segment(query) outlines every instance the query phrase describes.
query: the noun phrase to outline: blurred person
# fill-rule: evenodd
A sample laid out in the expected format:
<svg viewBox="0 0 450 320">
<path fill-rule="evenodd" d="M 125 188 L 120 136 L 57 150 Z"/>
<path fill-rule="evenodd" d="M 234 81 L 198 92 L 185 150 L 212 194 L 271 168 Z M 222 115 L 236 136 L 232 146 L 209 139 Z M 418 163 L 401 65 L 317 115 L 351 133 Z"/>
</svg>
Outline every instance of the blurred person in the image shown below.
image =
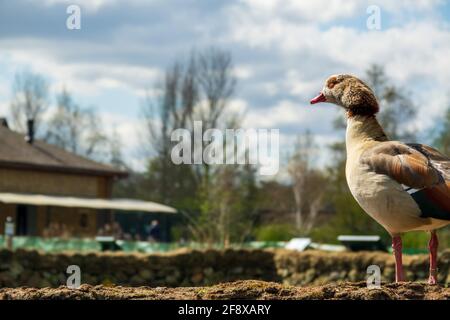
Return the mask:
<svg viewBox="0 0 450 320">
<path fill-rule="evenodd" d="M 137 233 L 132 236 L 135 241 L 141 241 L 142 239 L 140 234 L 138 233 Z"/>
<path fill-rule="evenodd" d="M 112 232 L 115 238 L 118 239 L 123 239 L 124 235 L 121 225 L 117 222 L 113 222 L 112 225 Z"/>
<path fill-rule="evenodd" d="M 105 223 L 98 231 L 98 236 L 111 236 L 112 234 L 112 229 L 110 224 L 109 223 Z"/>
<path fill-rule="evenodd" d="M 160 231 L 160 226 L 159 221 L 155 219 L 156 220 L 152 220 L 149 228 L 148 235 L 149 233 L 148 239 L 149 241 L 154 242 L 158 242 L 161 240 L 160 235 L 161 229 Z"/>
<path fill-rule="evenodd" d="M 132 235 L 129 233 L 124 233 L 123 236 L 123 240 L 130 241 L 134 240 L 133 239 Z"/>
<path fill-rule="evenodd" d="M 71 236 L 71 232 L 66 224 L 61 224 L 60 227 L 60 232 L 59 237 L 66 239 L 69 239 Z"/>
</svg>

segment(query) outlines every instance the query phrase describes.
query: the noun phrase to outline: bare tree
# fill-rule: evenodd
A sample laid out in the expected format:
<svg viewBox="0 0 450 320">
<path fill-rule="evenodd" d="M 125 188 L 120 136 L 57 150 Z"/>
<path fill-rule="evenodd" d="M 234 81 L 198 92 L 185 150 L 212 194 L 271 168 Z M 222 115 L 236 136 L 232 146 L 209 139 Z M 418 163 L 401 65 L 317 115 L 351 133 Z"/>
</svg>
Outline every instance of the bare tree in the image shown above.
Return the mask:
<svg viewBox="0 0 450 320">
<path fill-rule="evenodd" d="M 165 203 L 170 201 L 177 193 L 177 186 L 171 185 L 175 176 L 184 176 L 189 184 L 191 189 L 195 189 L 190 178 L 189 169 L 175 166 L 171 161 L 170 155 L 173 144 L 171 140 L 171 135 L 174 130 L 178 128 L 192 129 L 194 107 L 198 102 L 197 85 L 195 79 L 195 64 L 192 58 L 187 67 L 182 62 L 177 62 L 167 70 L 162 84 L 158 84 L 154 91 L 158 93 L 157 95 L 148 94 L 142 109 L 145 128 L 146 137 L 141 139 L 147 143 L 147 150 L 155 155 L 150 164 L 150 178 L 156 181 L 154 188 L 159 200 Z"/>
<path fill-rule="evenodd" d="M 127 165 L 124 159 L 122 149 L 123 149 L 123 145 L 118 133 L 116 129 L 113 129 L 113 132 L 111 138 L 109 139 L 110 157 L 109 161 L 107 161 L 115 167 L 121 169 L 127 169 Z"/>
<path fill-rule="evenodd" d="M 236 80 L 232 73 L 233 70 L 231 54 L 225 51 L 222 51 L 215 48 L 211 48 L 203 53 L 198 54 L 197 59 L 197 69 L 196 76 L 201 97 L 206 102 L 206 106 L 198 109 L 198 119 L 201 120 L 206 128 L 217 128 L 220 117 L 223 116 L 230 98 L 235 91 Z M 236 120 L 233 118 L 227 121 Z M 227 114 L 232 116 L 234 114 Z"/>
<path fill-rule="evenodd" d="M 194 119 L 202 121 L 204 131 L 213 128 L 233 128 L 237 127 L 239 122 L 237 113 L 232 112 L 228 109 L 229 101 L 235 90 L 236 80 L 233 74 L 233 68 L 231 54 L 228 52 L 220 50 L 216 48 L 209 48 L 209 49 L 197 54 L 195 59 L 196 71 L 196 79 L 198 89 L 199 103 L 194 110 Z M 210 166 L 206 164 L 195 167 L 197 180 L 202 184 L 205 189 L 204 195 L 209 190 Z M 208 142 L 202 142 L 204 147 Z"/>
<path fill-rule="evenodd" d="M 13 85 L 13 98 L 10 107 L 14 127 L 21 132 L 25 132 L 27 120 L 34 120 L 34 128 L 37 133 L 38 131 L 40 121 L 43 114 L 46 110 L 48 106 L 48 81 L 41 75 L 28 70 L 24 70 L 16 73 Z"/>
<path fill-rule="evenodd" d="M 213 128 L 234 128 L 238 126 L 239 115 L 229 109 L 230 98 L 234 92 L 236 81 L 233 75 L 232 57 L 228 52 L 214 48 L 199 52 L 193 52 L 186 63 L 178 61 L 166 71 L 164 82 L 156 88 L 157 96 L 149 96 L 143 108 L 148 142 L 156 156 L 150 161 L 149 178 L 154 181 L 153 190 L 157 190 L 160 201 L 174 203 L 184 203 L 192 211 L 186 214 L 191 232 L 196 238 L 206 242 L 217 241 L 228 243 L 233 238 L 242 237 L 244 225 L 249 226 L 244 213 L 251 213 L 250 209 L 243 209 L 238 199 L 249 194 L 240 190 L 239 177 L 242 173 L 242 168 L 218 165 L 211 166 L 204 163 L 193 165 L 174 165 L 170 158 L 173 142 L 169 139 L 174 129 L 183 128 L 191 131 L 191 145 L 194 146 L 194 121 L 201 121 L 203 131 Z M 200 141 L 204 148 L 208 142 Z"/>
<path fill-rule="evenodd" d="M 105 160 L 109 152 L 107 150 L 109 142 L 105 133 L 103 132 L 100 120 L 93 109 L 83 108 L 74 102 L 70 93 L 64 88 L 57 97 L 57 106 L 48 123 L 48 128 L 45 136 L 45 140 L 53 144 L 79 155 L 96 159 L 97 160 Z"/>
<path fill-rule="evenodd" d="M 148 141 L 151 151 L 157 155 L 154 159 L 159 171 L 160 181 L 159 188 L 162 201 L 167 201 L 169 197 L 168 192 L 171 177 L 175 172 L 179 173 L 170 160 L 170 155 L 172 146 L 171 135 L 175 129 L 181 128 L 193 130 L 194 121 L 202 121 L 203 129 L 215 128 L 237 118 L 232 116 L 230 112 L 225 112 L 229 99 L 233 92 L 235 84 L 235 80 L 232 74 L 231 54 L 218 49 L 212 48 L 204 52 L 198 53 L 193 51 L 187 63 L 178 61 L 166 71 L 163 83 L 157 86 L 154 91 L 160 94 L 148 96 L 143 107 L 143 112 L 146 130 L 148 137 L 142 140 Z M 195 184 L 202 184 L 209 173 L 209 167 L 203 164 L 188 170 L 194 173 Z M 195 139 L 192 133 L 190 138 Z"/>
<path fill-rule="evenodd" d="M 296 148 L 288 166 L 288 172 L 292 181 L 292 188 L 296 205 L 295 216 L 295 220 L 296 228 L 300 230 L 303 225 L 303 208 L 305 200 L 304 197 L 304 190 L 306 186 L 306 178 L 310 168 L 310 154 L 313 142 L 312 137 L 310 132 L 306 132 L 304 135 L 300 135 L 296 144 Z"/>
<path fill-rule="evenodd" d="M 288 167 L 288 172 L 291 178 L 295 204 L 295 223 L 297 230 L 309 231 L 313 226 L 322 202 L 323 188 L 318 187 L 324 182 L 321 173 L 313 167 L 312 159 L 314 158 L 317 147 L 314 142 L 314 138 L 310 132 L 306 131 L 305 133 L 299 136 L 294 153 L 290 160 Z"/>
</svg>

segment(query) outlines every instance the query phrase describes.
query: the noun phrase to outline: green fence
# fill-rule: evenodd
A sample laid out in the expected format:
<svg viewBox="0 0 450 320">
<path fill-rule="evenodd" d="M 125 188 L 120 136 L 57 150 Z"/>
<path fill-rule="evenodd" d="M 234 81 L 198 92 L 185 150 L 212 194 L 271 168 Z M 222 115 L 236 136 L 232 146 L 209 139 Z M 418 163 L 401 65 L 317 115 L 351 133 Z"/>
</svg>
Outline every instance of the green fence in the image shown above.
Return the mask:
<svg viewBox="0 0 450 320">
<path fill-rule="evenodd" d="M 13 249 L 23 248 L 39 250 L 47 252 L 70 251 L 76 251 L 85 252 L 102 250 L 102 246 L 100 242 L 94 239 L 89 239 L 73 238 L 69 239 L 55 238 L 48 238 L 21 236 L 16 236 L 13 240 Z M 165 252 L 181 248 L 202 249 L 208 248 L 221 249 L 224 247 L 220 244 L 210 245 L 192 242 L 188 243 L 153 243 L 142 241 L 129 241 L 117 240 L 116 243 L 121 251 L 130 252 L 140 252 L 144 253 Z M 255 241 L 241 244 L 234 244 L 230 246 L 233 248 L 251 248 L 255 249 L 270 248 L 283 248 L 287 242 L 271 242 Z M 414 254 L 427 253 L 427 249 L 403 248 L 403 254 Z M 0 247 L 5 247 L 5 243 L 4 236 L 0 235 Z M 391 247 L 387 249 L 391 252 Z"/>
<path fill-rule="evenodd" d="M 69 251 L 82 251 L 86 252 L 91 251 L 98 251 L 102 250 L 102 244 L 94 239 L 79 239 L 75 238 L 69 239 L 32 237 L 16 236 L 13 240 L 13 248 L 16 249 L 21 248 L 41 250 L 46 252 Z M 201 249 L 204 248 L 224 248 L 220 245 L 209 245 L 198 243 L 154 243 L 139 241 L 127 241 L 117 240 L 116 243 L 121 250 L 127 252 L 141 252 L 145 253 L 160 252 L 166 252 L 172 250 L 183 248 Z M 284 247 L 285 242 L 249 242 L 244 244 L 234 245 L 231 247 L 236 248 L 279 248 Z M 5 247 L 5 237 L 0 235 L 0 247 Z"/>
</svg>

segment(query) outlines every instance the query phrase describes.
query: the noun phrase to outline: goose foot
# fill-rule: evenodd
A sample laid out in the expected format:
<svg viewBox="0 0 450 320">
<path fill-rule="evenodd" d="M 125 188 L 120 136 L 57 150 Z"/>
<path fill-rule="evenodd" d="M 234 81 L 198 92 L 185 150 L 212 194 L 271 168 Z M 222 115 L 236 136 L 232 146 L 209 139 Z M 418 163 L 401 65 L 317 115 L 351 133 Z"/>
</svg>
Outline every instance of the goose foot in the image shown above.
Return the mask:
<svg viewBox="0 0 450 320">
<path fill-rule="evenodd" d="M 431 273 L 428 280 L 428 284 L 432 285 L 436 285 L 437 283 L 437 275 L 432 275 Z M 430 273 L 432 272 L 430 269 Z"/>
</svg>

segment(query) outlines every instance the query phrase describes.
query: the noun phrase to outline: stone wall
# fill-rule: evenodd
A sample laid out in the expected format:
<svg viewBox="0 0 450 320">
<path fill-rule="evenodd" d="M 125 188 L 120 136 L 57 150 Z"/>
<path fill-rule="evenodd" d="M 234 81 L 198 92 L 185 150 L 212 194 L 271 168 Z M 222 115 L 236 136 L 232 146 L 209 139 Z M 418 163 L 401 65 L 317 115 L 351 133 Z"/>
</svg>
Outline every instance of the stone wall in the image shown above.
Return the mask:
<svg viewBox="0 0 450 320">
<path fill-rule="evenodd" d="M 200 286 L 241 279 L 255 279 L 281 282 L 294 285 L 319 284 L 344 280 L 357 281 L 367 279 L 366 269 L 370 265 L 377 265 L 381 267 L 382 281 L 392 281 L 394 276 L 394 261 L 390 254 L 377 252 L 347 253 L 328 253 L 315 251 L 297 252 L 286 250 L 206 250 L 202 251 L 184 250 L 169 253 L 153 254 L 107 253 L 62 253 L 46 254 L 35 251 L 18 250 L 14 252 L 2 249 L 0 253 L 0 287 L 28 286 L 33 287 L 56 287 L 66 284 L 67 277 L 66 270 L 69 265 L 78 265 L 81 270 L 81 283 L 94 284 L 112 284 L 130 286 Z M 423 281 L 427 279 L 428 258 L 425 254 L 414 256 L 404 256 L 405 269 L 408 280 Z M 440 271 L 439 278 L 441 284 L 450 284 L 449 268 L 450 262 L 450 251 L 440 253 L 439 264 Z"/>
</svg>

